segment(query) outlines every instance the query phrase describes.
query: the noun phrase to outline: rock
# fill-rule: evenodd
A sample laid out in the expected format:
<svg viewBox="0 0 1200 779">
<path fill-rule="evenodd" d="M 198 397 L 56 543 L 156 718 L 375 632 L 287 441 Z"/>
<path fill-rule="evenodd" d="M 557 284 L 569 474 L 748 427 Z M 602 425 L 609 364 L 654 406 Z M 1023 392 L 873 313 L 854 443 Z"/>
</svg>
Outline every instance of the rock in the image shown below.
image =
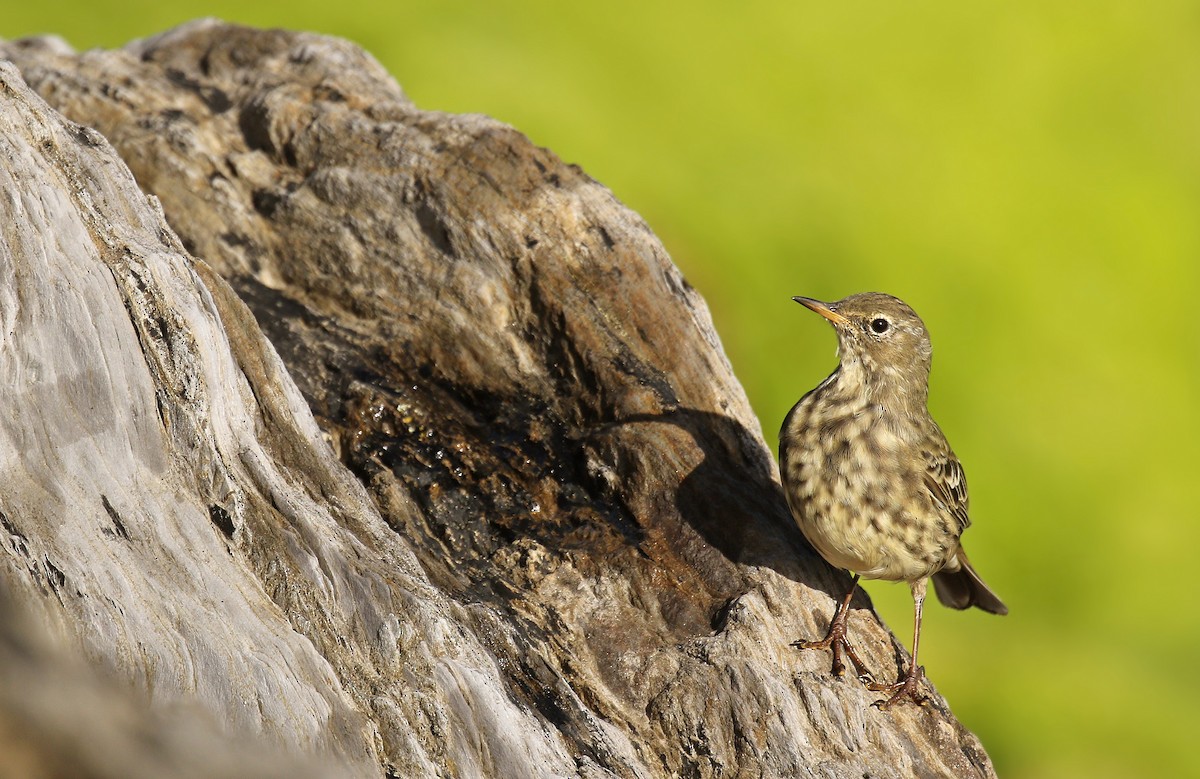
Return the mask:
<svg viewBox="0 0 1200 779">
<path fill-rule="evenodd" d="M 703 306 L 644 222 L 584 173 L 488 117 L 419 111 L 375 60 L 343 40 L 200 21 L 118 50 L 75 53 L 54 38 L 0 44 L 30 86 L 78 127 L 53 115 L 7 66 L 0 120 L 9 147 L 2 290 L 3 442 L 4 580 L 9 590 L 98 667 L 111 667 L 155 708 L 194 700 L 230 730 L 392 776 L 812 776 L 817 777 L 994 776 L 978 740 L 953 719 L 943 699 L 882 713 L 859 682 L 830 677 L 828 657 L 787 646 L 822 632 L 847 581 L 810 551 L 789 518 L 770 451 Z M 901 648 L 862 601 L 851 622 L 863 654 L 879 677 L 893 678 Z"/>
<path fill-rule="evenodd" d="M 263 779 L 313 779 L 353 775 L 334 763 L 298 757 L 241 734 L 224 732 L 210 710 L 182 701 L 147 708 L 144 692 L 67 654 L 48 640 L 43 630 L 7 598 L 0 598 L 0 776 L 27 779 L 42 777 L 94 777 L 106 779 L 160 779 L 165 776 L 219 779 L 254 776 Z"/>
</svg>

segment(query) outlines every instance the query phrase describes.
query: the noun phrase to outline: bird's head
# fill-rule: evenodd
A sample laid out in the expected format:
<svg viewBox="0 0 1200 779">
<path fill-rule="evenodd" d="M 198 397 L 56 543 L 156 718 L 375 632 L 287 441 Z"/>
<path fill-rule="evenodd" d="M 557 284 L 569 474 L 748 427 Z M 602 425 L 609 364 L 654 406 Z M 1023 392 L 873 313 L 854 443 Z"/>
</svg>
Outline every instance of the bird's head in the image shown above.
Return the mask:
<svg viewBox="0 0 1200 779">
<path fill-rule="evenodd" d="M 922 320 L 910 306 L 894 296 L 872 292 L 852 295 L 836 302 L 827 303 L 800 296 L 792 298 L 830 321 L 838 335 L 838 352 L 842 370 L 862 373 L 862 380 L 875 390 L 889 389 L 917 393 L 925 397 L 932 353 L 930 338 Z"/>
</svg>

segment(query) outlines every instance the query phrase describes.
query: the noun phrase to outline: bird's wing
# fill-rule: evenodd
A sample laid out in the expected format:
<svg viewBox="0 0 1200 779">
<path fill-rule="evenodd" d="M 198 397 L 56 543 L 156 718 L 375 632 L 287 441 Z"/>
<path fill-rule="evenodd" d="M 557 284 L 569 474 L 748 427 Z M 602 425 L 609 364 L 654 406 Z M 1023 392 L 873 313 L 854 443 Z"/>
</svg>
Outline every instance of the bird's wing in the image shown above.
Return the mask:
<svg viewBox="0 0 1200 779">
<path fill-rule="evenodd" d="M 968 511 L 969 499 L 967 485 L 963 469 L 957 458 L 950 452 L 926 453 L 926 471 L 924 475 L 924 484 L 935 503 L 953 516 L 958 523 L 960 532 L 970 526 L 970 520 Z"/>
</svg>

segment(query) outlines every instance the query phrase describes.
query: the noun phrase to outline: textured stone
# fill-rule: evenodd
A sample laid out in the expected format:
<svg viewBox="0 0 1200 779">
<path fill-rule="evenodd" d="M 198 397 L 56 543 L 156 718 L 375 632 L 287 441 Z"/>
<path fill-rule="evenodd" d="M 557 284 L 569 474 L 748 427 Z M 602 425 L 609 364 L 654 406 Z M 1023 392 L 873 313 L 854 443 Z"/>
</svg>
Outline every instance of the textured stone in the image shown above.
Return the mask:
<svg viewBox="0 0 1200 779">
<path fill-rule="evenodd" d="M 828 657 L 789 648 L 790 640 L 820 635 L 846 582 L 809 550 L 788 517 L 771 454 L 700 300 L 644 222 L 584 173 L 490 118 L 419 111 L 371 57 L 342 40 L 203 21 L 116 50 L 75 53 L 54 38 L 0 44 L 29 85 L 80 128 L 53 116 L 7 67 L 0 118 L 6 153 L 0 322 L 4 323 L 0 495 L 6 587 L 99 666 L 112 667 L 156 707 L 193 699 L 230 729 L 261 734 L 278 745 L 404 776 L 992 776 L 986 754 L 940 700 L 881 714 L 859 682 L 830 678 Z M 863 655 L 881 678 L 894 677 L 898 644 L 867 609 L 850 618 Z M 169 228 L 127 175 L 161 202 Z"/>
</svg>

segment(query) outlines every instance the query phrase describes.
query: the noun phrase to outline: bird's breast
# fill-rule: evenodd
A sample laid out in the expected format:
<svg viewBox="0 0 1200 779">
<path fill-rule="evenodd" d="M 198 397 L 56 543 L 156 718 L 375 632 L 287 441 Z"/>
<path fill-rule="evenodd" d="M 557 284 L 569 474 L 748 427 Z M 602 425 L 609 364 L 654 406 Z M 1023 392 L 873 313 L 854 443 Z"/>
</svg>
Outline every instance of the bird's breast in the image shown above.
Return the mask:
<svg viewBox="0 0 1200 779">
<path fill-rule="evenodd" d="M 887 419 L 887 409 L 865 397 L 830 397 L 816 391 L 805 397 L 789 415 L 780 439 L 781 472 L 789 506 L 803 534 L 831 564 L 874 578 L 909 580 L 929 575 L 942 567 L 958 540 L 949 524 L 935 511 L 922 482 L 924 465 L 907 436 Z"/>
</svg>

